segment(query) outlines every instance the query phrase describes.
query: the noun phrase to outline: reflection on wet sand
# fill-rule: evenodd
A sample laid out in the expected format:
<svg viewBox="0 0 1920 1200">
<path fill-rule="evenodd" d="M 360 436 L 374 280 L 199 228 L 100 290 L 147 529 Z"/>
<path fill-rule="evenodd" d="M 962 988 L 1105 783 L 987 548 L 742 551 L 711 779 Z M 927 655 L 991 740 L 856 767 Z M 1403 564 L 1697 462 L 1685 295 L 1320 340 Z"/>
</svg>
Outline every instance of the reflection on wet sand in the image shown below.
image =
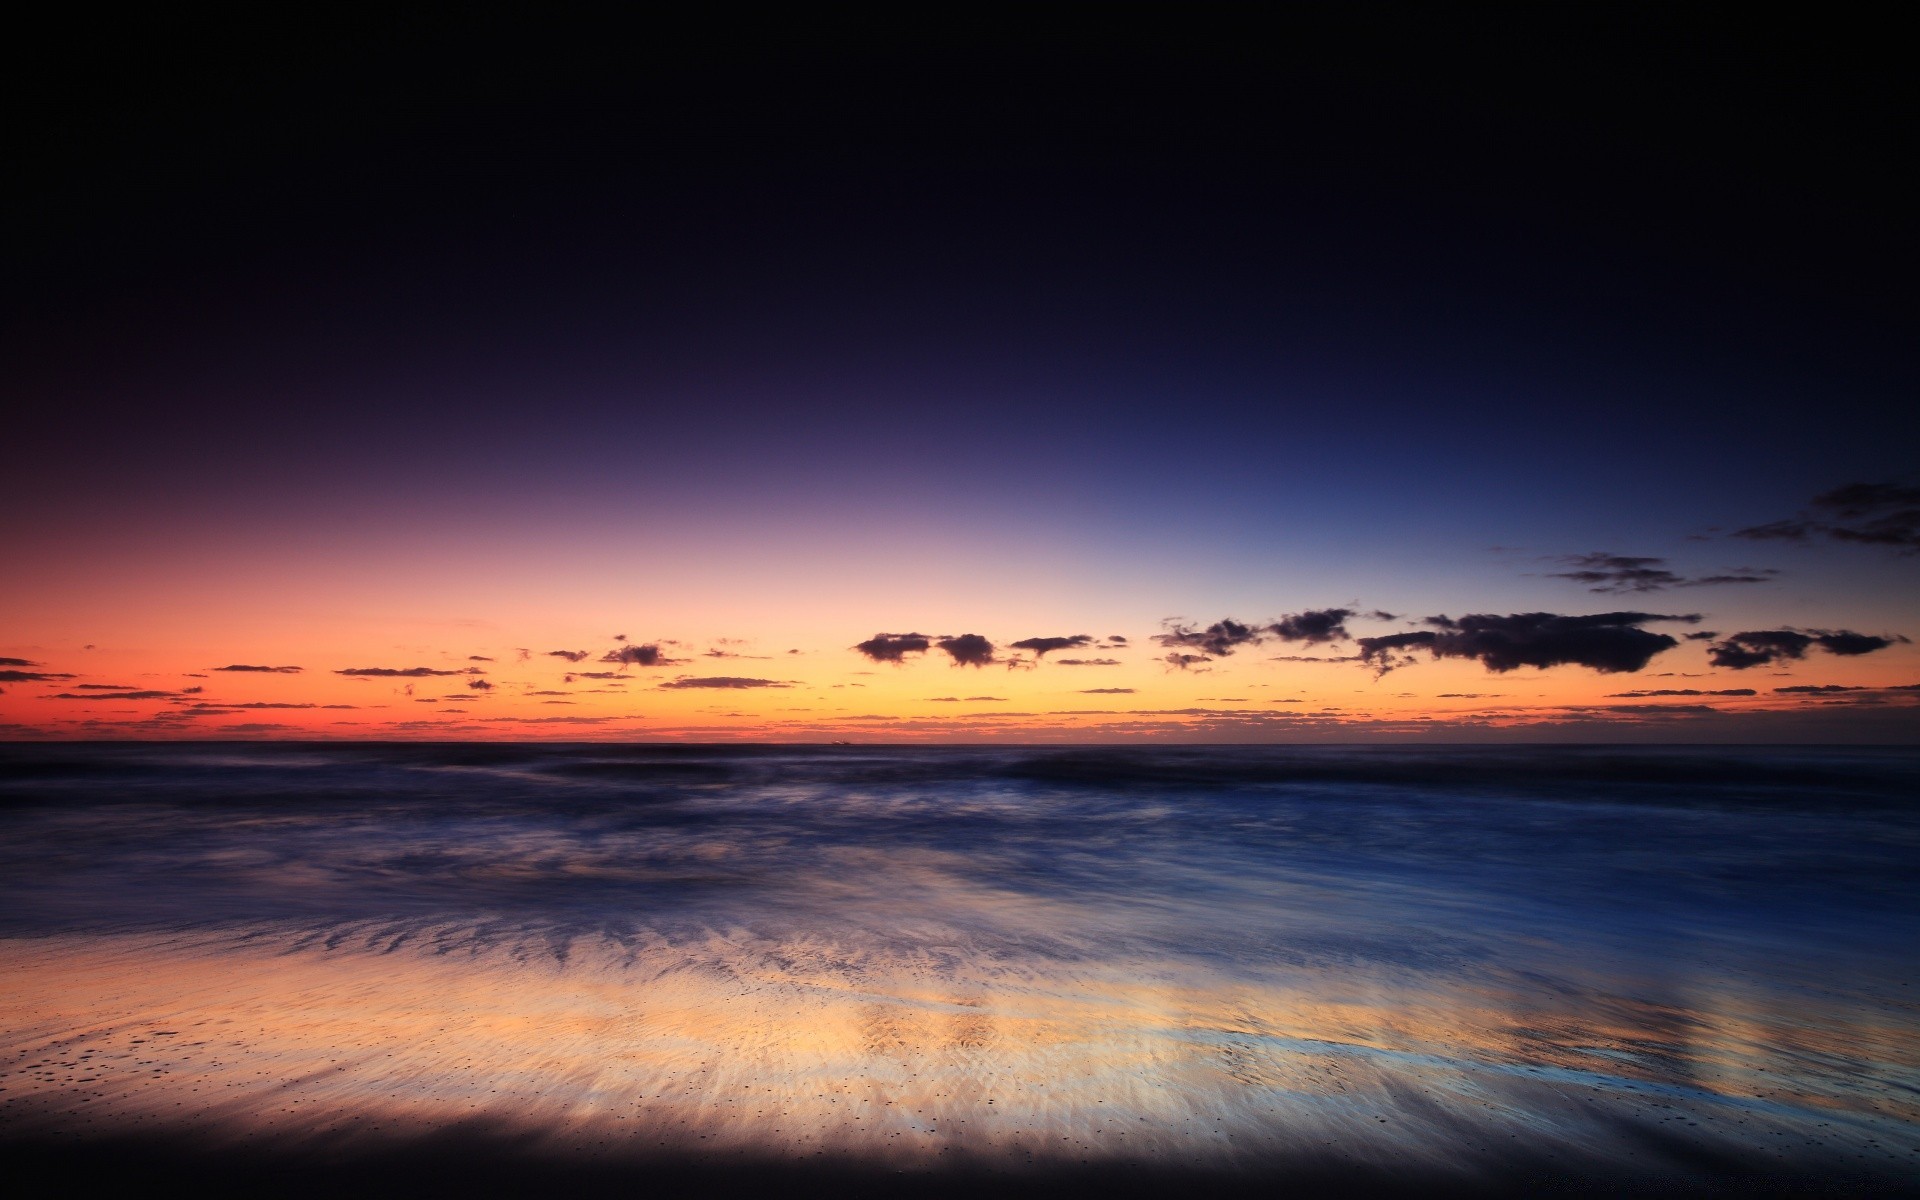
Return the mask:
<svg viewBox="0 0 1920 1200">
<path fill-rule="evenodd" d="M 1624 1174 L 1672 1172 L 1675 1139 L 1726 1160 L 1892 1167 L 1908 1155 L 1915 1095 L 1886 1081 L 1916 1078 L 1915 1045 L 1896 1028 L 1788 1020 L 1728 998 L 1719 1011 L 1677 1010 L 1617 996 L 1459 990 L 1422 993 L 1360 975 L 1215 975 L 1181 962 L 952 961 L 930 968 L 925 946 L 880 963 L 870 947 L 794 946 L 718 931 L 696 944 L 576 939 L 562 960 L 539 938 L 472 949 L 469 929 L 425 928 L 402 946 L 383 928 L 356 928 L 319 938 L 268 928 L 203 937 L 101 936 L 10 940 L 1 1006 L 6 1122 L 16 1133 L 74 1128 L 185 1131 L 219 1144 L 358 1148 L 483 1121 L 550 1155 L 624 1158 L 664 1153 L 879 1162 L 909 1169 L 1125 1161 L 1247 1169 L 1342 1160 L 1463 1180 L 1498 1171 L 1515 1151 Z M 859 959 L 856 971 L 820 966 Z"/>
</svg>

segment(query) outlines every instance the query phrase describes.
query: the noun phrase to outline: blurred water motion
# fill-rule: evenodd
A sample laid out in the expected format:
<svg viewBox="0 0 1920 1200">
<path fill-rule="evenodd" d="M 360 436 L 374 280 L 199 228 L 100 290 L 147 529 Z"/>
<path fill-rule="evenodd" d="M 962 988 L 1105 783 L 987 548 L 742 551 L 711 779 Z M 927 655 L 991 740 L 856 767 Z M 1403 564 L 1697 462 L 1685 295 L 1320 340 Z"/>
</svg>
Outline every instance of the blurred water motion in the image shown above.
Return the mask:
<svg viewBox="0 0 1920 1200">
<path fill-rule="evenodd" d="M 1893 751 L 731 748 L 462 746 L 0 746 L 0 1134 L 93 1137 L 151 1129 L 221 1144 L 351 1148 L 464 1127 L 501 1131 L 547 1154 L 618 1159 L 656 1153 L 882 1163 L 901 1169 L 1129 1162 L 1264 1172 L 1347 1163 L 1473 1182 L 1524 1158 L 1579 1173 L 1698 1179 L 1779 1171 L 1911 1186 L 1920 1160 L 1918 754 Z"/>
</svg>

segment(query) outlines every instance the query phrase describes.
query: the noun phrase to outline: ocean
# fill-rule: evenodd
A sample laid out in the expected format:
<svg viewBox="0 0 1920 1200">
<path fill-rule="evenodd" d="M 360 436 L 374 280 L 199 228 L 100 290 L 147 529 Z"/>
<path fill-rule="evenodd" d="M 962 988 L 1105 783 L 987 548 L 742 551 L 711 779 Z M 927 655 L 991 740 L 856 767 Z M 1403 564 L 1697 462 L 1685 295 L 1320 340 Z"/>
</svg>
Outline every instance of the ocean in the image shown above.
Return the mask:
<svg viewBox="0 0 1920 1200">
<path fill-rule="evenodd" d="M 1894 1191 L 1920 1188 L 1920 751 L 1852 748 L 979 747 L 228 743 L 0 745 L 0 1151 L 14 1162 L 87 1179 L 181 1177 L 277 1190 L 549 1190 L 558 1179 L 710 1190 L 1177 1190 L 1184 1182 L 1251 1191 Z"/>
</svg>

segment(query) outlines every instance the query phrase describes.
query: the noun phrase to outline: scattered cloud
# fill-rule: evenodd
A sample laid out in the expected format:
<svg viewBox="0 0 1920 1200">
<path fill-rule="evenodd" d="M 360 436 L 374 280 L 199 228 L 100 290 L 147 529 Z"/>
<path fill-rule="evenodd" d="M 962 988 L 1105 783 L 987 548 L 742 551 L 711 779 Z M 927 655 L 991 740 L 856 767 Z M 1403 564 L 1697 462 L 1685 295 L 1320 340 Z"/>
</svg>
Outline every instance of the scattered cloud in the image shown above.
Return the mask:
<svg viewBox="0 0 1920 1200">
<path fill-rule="evenodd" d="M 51 694 L 45 698 L 68 700 L 104 701 L 122 701 L 164 699 L 174 698 L 178 693 L 161 690 L 134 690 L 132 691 L 80 693 L 76 692 L 65 692 Z"/>
<path fill-rule="evenodd" d="M 1207 654 L 1194 654 L 1175 651 L 1167 654 L 1163 657 L 1163 661 L 1173 668 L 1183 670 L 1204 669 L 1203 665 L 1212 662 Z"/>
<path fill-rule="evenodd" d="M 1661 689 L 1639 690 L 1608 694 L 1608 698 L 1643 698 L 1676 696 L 1685 697 L 1714 696 L 1753 696 L 1757 693 L 1751 688 L 1717 689 L 1707 690 L 1689 689 Z"/>
<path fill-rule="evenodd" d="M 7 657 L 0 657 L 0 667 L 23 668 L 29 668 L 42 665 L 36 662 L 19 658 Z"/>
<path fill-rule="evenodd" d="M 1135 694 L 1136 689 L 1128 687 L 1112 687 L 1110 688 L 1102 688 L 1080 689 L 1081 694 Z"/>
<path fill-rule="evenodd" d="M 589 657 L 591 651 L 581 650 L 577 651 L 561 650 L 552 650 L 545 652 L 545 656 L 560 658 L 572 663 L 578 663 Z"/>
<path fill-rule="evenodd" d="M 1886 483 L 1852 483 L 1818 495 L 1798 517 L 1737 530 L 1732 536 L 1754 540 L 1782 540 L 1805 541 L 1815 537 L 1887 547 L 1901 554 L 1920 553 L 1920 488 Z"/>
<path fill-rule="evenodd" d="M 303 672 L 303 668 L 298 666 L 281 666 L 238 664 L 232 664 L 209 669 L 222 672 L 253 673 L 294 674 Z"/>
<path fill-rule="evenodd" d="M 493 662 L 496 660 L 492 657 L 477 655 L 468 655 L 468 661 L 475 662 Z"/>
<path fill-rule="evenodd" d="M 1090 635 L 1072 635 L 1067 636 L 1033 637 L 1011 643 L 1009 648 L 1031 651 L 1037 659 L 1043 658 L 1046 653 L 1057 650 L 1080 649 L 1091 646 L 1095 639 Z"/>
<path fill-rule="evenodd" d="M 788 682 L 768 679 L 737 677 L 683 677 L 661 683 L 659 687 L 667 689 L 730 689 L 785 688 L 791 686 Z"/>
<path fill-rule="evenodd" d="M 1556 556 L 1555 560 L 1574 569 L 1548 573 L 1550 578 L 1564 578 L 1591 585 L 1588 591 L 1604 594 L 1640 593 L 1682 587 L 1770 582 L 1780 572 L 1771 568 L 1737 568 L 1711 575 L 1687 578 L 1669 569 L 1664 558 L 1620 555 L 1603 552 Z"/>
<path fill-rule="evenodd" d="M 878 633 L 871 638 L 856 645 L 852 648 L 875 662 L 901 663 L 908 653 L 923 653 L 930 649 L 932 642 L 928 635 L 917 633 L 896 634 Z"/>
<path fill-rule="evenodd" d="M 343 669 L 333 672 L 339 675 L 353 677 L 376 677 L 413 678 L 458 675 L 476 673 L 478 669 L 470 668 L 460 670 L 446 669 L 436 669 L 422 666 L 402 669 L 388 668 L 365 668 Z"/>
<path fill-rule="evenodd" d="M 1005 702 L 1008 698 L 988 695 L 977 695 L 964 698 L 966 702 Z"/>
<path fill-rule="evenodd" d="M 956 667 L 983 667 L 995 661 L 995 645 L 982 635 L 969 633 L 960 635 L 941 638 L 937 643 L 938 647 L 950 655 Z"/>
<path fill-rule="evenodd" d="M 1858 656 L 1884 649 L 1897 643 L 1906 643 L 1910 639 L 1900 635 L 1878 636 L 1843 630 L 1802 630 L 1788 628 L 1784 629 L 1739 632 L 1708 646 L 1708 659 L 1712 666 L 1741 670 L 1787 660 L 1801 660 L 1814 647 L 1839 656 Z"/>
<path fill-rule="evenodd" d="M 1226 617 L 1204 628 L 1198 628 L 1172 620 L 1165 621 L 1166 632 L 1153 636 L 1152 640 L 1171 650 L 1195 650 L 1208 657 L 1228 656 L 1241 647 L 1258 643 L 1263 640 L 1261 630 Z M 1176 653 L 1168 655 L 1166 661 L 1187 657 Z"/>
<path fill-rule="evenodd" d="M 470 689 L 488 691 L 492 690 L 496 686 L 488 680 L 475 678 L 468 681 L 467 686 Z"/>
<path fill-rule="evenodd" d="M 658 644 L 649 643 L 638 645 L 623 645 L 601 656 L 598 662 L 649 667 L 679 664 L 687 660 L 666 657 Z"/>
<path fill-rule="evenodd" d="M 1456 620 L 1443 615 L 1425 619 L 1432 629 L 1357 639 L 1361 658 L 1381 674 L 1416 661 L 1415 651 L 1426 650 L 1433 658 L 1466 658 L 1480 661 L 1489 671 L 1503 672 L 1526 666 L 1542 669 L 1563 665 L 1580 665 L 1605 673 L 1639 671 L 1654 655 L 1678 645 L 1675 637 L 1639 628 L 1648 622 L 1698 622 L 1699 615 L 1616 612 L 1574 616 L 1537 612 L 1504 615 L 1472 614 Z"/>
<path fill-rule="evenodd" d="M 1352 609 L 1334 608 L 1325 610 L 1311 610 L 1285 616 L 1267 627 L 1268 632 L 1281 641 L 1316 644 L 1345 640 L 1350 636 L 1343 622 L 1355 614 Z"/>
<path fill-rule="evenodd" d="M 1121 660 L 1106 658 L 1083 659 L 1079 658 L 1055 659 L 1056 665 L 1071 666 L 1115 666 L 1122 665 Z"/>
</svg>

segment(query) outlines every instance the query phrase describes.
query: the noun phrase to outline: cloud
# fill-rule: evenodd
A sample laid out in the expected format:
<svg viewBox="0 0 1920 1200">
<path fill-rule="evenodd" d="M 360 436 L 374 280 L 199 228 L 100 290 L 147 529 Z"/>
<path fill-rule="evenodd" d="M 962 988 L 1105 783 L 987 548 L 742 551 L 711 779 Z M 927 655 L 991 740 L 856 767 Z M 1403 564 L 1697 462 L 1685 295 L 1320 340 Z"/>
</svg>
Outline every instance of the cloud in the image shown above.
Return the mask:
<svg viewBox="0 0 1920 1200">
<path fill-rule="evenodd" d="M 1008 698 L 988 695 L 967 696 L 964 701 L 971 702 L 1005 702 Z"/>
<path fill-rule="evenodd" d="M 39 663 L 19 658 L 5 657 L 0 657 L 0 667 L 27 668 L 39 666 Z"/>
<path fill-rule="evenodd" d="M 981 667 L 995 662 L 995 645 L 982 635 L 969 633 L 956 636 L 944 637 L 937 642 L 938 647 L 950 655 L 956 667 L 972 666 Z"/>
<path fill-rule="evenodd" d="M 1359 657 L 1382 674 L 1415 661 L 1415 650 L 1426 650 L 1433 658 L 1466 658 L 1480 661 L 1488 670 L 1498 673 L 1528 666 L 1540 669 L 1563 665 L 1581 665 L 1606 674 L 1642 670 L 1653 656 L 1679 644 L 1674 637 L 1639 628 L 1646 623 L 1658 621 L 1698 622 L 1698 614 L 1683 615 L 1617 612 L 1572 616 L 1537 612 L 1504 615 L 1472 614 L 1456 620 L 1443 615 L 1426 619 L 1435 631 L 1416 631 L 1358 639 Z"/>
<path fill-rule="evenodd" d="M 1163 660 L 1172 667 L 1183 670 L 1190 670 L 1203 664 L 1209 663 L 1211 659 L 1206 654 L 1193 654 L 1175 651 L 1165 655 Z"/>
<path fill-rule="evenodd" d="M 1129 644 L 1129 639 L 1124 635 L 1110 635 L 1106 638 L 1107 642 L 1116 647 L 1123 647 Z"/>
<path fill-rule="evenodd" d="M 1311 610 L 1285 616 L 1267 627 L 1267 631 L 1282 641 L 1316 644 L 1345 640 L 1350 636 L 1343 622 L 1354 614 L 1353 610 L 1342 608 Z"/>
<path fill-rule="evenodd" d="M 1706 690 L 1690 689 L 1661 689 L 1639 690 L 1608 694 L 1608 698 L 1644 698 L 1674 696 L 1696 697 L 1701 696 L 1755 696 L 1755 689 L 1744 688 Z"/>
<path fill-rule="evenodd" d="M 492 690 L 495 685 L 488 680 L 475 678 L 468 681 L 467 686 L 469 689 L 480 690 Z"/>
<path fill-rule="evenodd" d="M 607 680 L 625 681 L 628 677 L 619 672 L 584 671 L 566 674 L 565 682 L 571 683 L 578 679 Z"/>
<path fill-rule="evenodd" d="M 1737 530 L 1732 536 L 1755 540 L 1784 540 L 1805 541 L 1819 535 L 1835 540 L 1888 547 L 1901 554 L 1920 553 L 1920 488 L 1886 483 L 1851 483 L 1817 496 L 1798 517 Z"/>
<path fill-rule="evenodd" d="M 609 651 L 598 660 L 603 663 L 613 663 L 651 667 L 679 664 L 686 661 L 665 656 L 658 644 L 649 643 L 638 645 L 624 645 Z"/>
<path fill-rule="evenodd" d="M 468 661 L 475 662 L 493 662 L 496 660 L 492 657 L 477 655 L 468 655 Z"/>
<path fill-rule="evenodd" d="M 1398 619 L 1398 615 L 1382 610 L 1374 610 L 1364 615 L 1373 620 L 1386 622 Z"/>
<path fill-rule="evenodd" d="M 1690 632 L 1683 635 L 1683 640 L 1692 641 L 1712 641 L 1719 638 L 1720 634 L 1716 631 L 1703 631 Z"/>
<path fill-rule="evenodd" d="M 785 681 L 740 677 L 680 677 L 672 681 L 661 683 L 659 687 L 669 689 L 729 689 L 784 688 L 792 686 Z"/>
<path fill-rule="evenodd" d="M 1818 648 L 1839 656 L 1858 656 L 1884 649 L 1897 643 L 1907 643 L 1909 639 L 1901 635 L 1879 636 L 1843 631 L 1786 629 L 1743 631 L 1708 646 L 1708 659 L 1712 666 L 1741 670 L 1785 660 L 1801 660 L 1810 649 Z"/>
<path fill-rule="evenodd" d="M 1056 650 L 1073 649 L 1081 649 L 1092 645 L 1094 640 L 1091 635 L 1074 635 L 1070 636 L 1035 637 L 1020 640 L 1009 644 L 1012 649 L 1032 651 L 1036 659 L 1043 658 L 1046 653 Z"/>
<path fill-rule="evenodd" d="M 572 663 L 578 663 L 589 657 L 590 651 L 549 650 L 543 656 L 560 658 Z"/>
<path fill-rule="evenodd" d="M 110 701 L 166 699 L 175 697 L 177 693 L 160 690 L 136 690 L 132 691 L 82 693 L 74 692 L 67 692 L 52 694 L 46 698 L 69 700 Z"/>
<path fill-rule="evenodd" d="M 1790 694 L 1826 694 L 1875 690 L 1859 686 L 1839 685 L 1797 685 L 1772 688 L 1775 693 Z"/>
<path fill-rule="evenodd" d="M 1768 582 L 1780 572 L 1770 568 L 1739 568 L 1717 574 L 1687 579 L 1667 568 L 1665 559 L 1657 557 L 1629 556 L 1600 552 L 1558 556 L 1556 560 L 1576 569 L 1549 573 L 1549 578 L 1563 578 L 1593 585 L 1588 591 L 1605 594 L 1649 592 L 1678 587 Z"/>
<path fill-rule="evenodd" d="M 440 676 L 450 676 L 473 673 L 477 669 L 470 668 L 462 670 L 444 670 L 425 667 L 414 667 L 405 669 L 383 668 L 360 668 L 335 670 L 336 674 L 352 677 L 379 677 L 414 678 Z"/>
<path fill-rule="evenodd" d="M 1074 658 L 1056 660 L 1056 665 L 1073 666 L 1111 666 L 1122 665 L 1121 660 L 1106 658 L 1084 659 Z"/>
<path fill-rule="evenodd" d="M 851 647 L 875 662 L 902 663 L 906 654 L 926 652 L 931 646 L 931 639 L 926 635 L 918 633 L 896 634 L 878 633 L 871 638 Z"/>
<path fill-rule="evenodd" d="M 303 668 L 298 666 L 280 666 L 237 664 L 224 665 L 210 670 L 225 672 L 256 673 L 295 674 L 303 672 Z"/>
<path fill-rule="evenodd" d="M 1175 650 L 1187 649 L 1200 651 L 1204 656 L 1217 657 L 1230 655 L 1237 649 L 1246 645 L 1257 644 L 1262 640 L 1262 632 L 1254 627 L 1227 618 L 1201 629 L 1171 620 L 1164 622 L 1166 632 L 1153 636 L 1152 640 L 1164 647 Z M 1166 661 L 1173 662 L 1177 655 L 1168 655 Z"/>
<path fill-rule="evenodd" d="M 1081 689 L 1081 694 L 1134 694 L 1136 689 L 1128 687 L 1112 687 L 1110 688 L 1101 688 Z"/>
</svg>

